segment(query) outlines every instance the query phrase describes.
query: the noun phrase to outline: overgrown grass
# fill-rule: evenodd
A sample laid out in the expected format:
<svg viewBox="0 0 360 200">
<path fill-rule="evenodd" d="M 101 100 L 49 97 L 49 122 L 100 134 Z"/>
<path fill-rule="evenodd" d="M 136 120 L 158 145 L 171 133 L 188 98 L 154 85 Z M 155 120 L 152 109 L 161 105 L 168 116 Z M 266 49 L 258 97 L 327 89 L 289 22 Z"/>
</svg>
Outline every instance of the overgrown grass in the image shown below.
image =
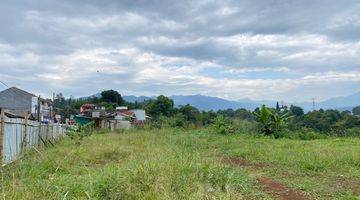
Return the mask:
<svg viewBox="0 0 360 200">
<path fill-rule="evenodd" d="M 99 199 L 232 199 L 267 198 L 268 196 L 262 192 L 253 179 L 244 169 L 228 167 L 220 164 L 217 157 L 205 156 L 210 148 L 207 144 L 190 136 L 175 130 L 149 132 L 141 131 L 132 131 L 119 134 L 94 134 L 83 139 L 80 145 L 69 139 L 65 139 L 53 148 L 47 149 L 40 154 L 34 151 L 30 153 L 24 159 L 3 168 L 1 189 L 4 199 L 64 199 L 88 199 L 92 198 Z"/>
<path fill-rule="evenodd" d="M 38 153 L 32 150 L 25 158 L 3 168 L 1 174 L 2 181 L 1 188 L 1 197 L 5 199 L 271 199 L 257 183 L 256 178 L 263 176 L 267 176 L 290 187 L 302 190 L 311 197 L 322 199 L 356 199 L 360 193 L 359 189 L 360 181 L 360 139 L 352 138 L 332 138 L 308 141 L 284 139 L 258 138 L 248 135 L 222 135 L 210 134 L 205 130 L 196 130 L 186 131 L 179 129 L 165 129 L 161 130 L 133 130 L 108 134 L 94 134 L 83 139 L 79 145 L 73 140 L 66 138 L 55 146 Z M 221 157 L 239 157 L 246 160 L 250 163 L 266 163 L 268 167 L 258 168 L 225 165 L 221 163 Z"/>
</svg>

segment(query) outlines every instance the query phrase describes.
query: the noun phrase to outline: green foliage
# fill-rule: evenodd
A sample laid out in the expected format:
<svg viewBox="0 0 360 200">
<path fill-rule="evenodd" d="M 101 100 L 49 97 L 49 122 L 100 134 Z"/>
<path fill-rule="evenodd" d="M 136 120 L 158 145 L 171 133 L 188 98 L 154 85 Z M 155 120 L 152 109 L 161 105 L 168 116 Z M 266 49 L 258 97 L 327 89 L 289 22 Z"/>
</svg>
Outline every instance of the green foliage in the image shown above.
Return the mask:
<svg viewBox="0 0 360 200">
<path fill-rule="evenodd" d="M 90 136 L 93 132 L 94 128 L 93 129 L 94 123 L 92 122 L 82 126 L 75 126 L 70 130 L 67 132 L 66 133 L 67 137 L 68 135 L 70 139 L 75 140 L 76 145 L 77 144 L 80 144 L 84 137 Z"/>
<path fill-rule="evenodd" d="M 162 95 L 159 95 L 155 101 L 151 101 L 147 104 L 146 109 L 149 114 L 154 118 L 158 118 L 159 116 L 163 116 L 170 117 L 173 113 L 174 115 L 174 104 L 173 100 L 169 98 Z"/>
<path fill-rule="evenodd" d="M 287 123 L 291 117 L 292 118 L 288 112 L 282 113 L 275 112 L 271 112 L 271 122 L 272 128 L 274 132 L 280 132 L 287 124 Z"/>
<path fill-rule="evenodd" d="M 200 111 L 196 108 L 190 105 L 181 106 L 175 109 L 173 100 L 162 95 L 155 100 L 150 100 L 143 102 L 137 102 L 133 103 L 127 102 L 123 103 L 130 109 L 139 108 L 145 109 L 148 115 L 152 117 L 151 121 L 147 126 L 152 128 L 165 127 L 181 127 L 183 128 L 207 126 L 213 124 L 216 118 L 221 115 L 234 121 L 248 120 L 251 128 L 255 121 L 259 122 L 261 132 L 267 135 L 273 135 L 280 138 L 285 128 L 295 132 L 300 132 L 305 127 L 312 131 L 326 135 L 347 136 L 349 131 L 346 130 L 360 127 L 360 117 L 352 114 L 348 111 L 340 112 L 336 110 L 320 110 L 304 113 L 304 110 L 300 107 L 292 105 L 288 108 L 285 106 L 281 106 L 277 103 L 276 109 L 263 107 L 255 109 L 254 113 L 242 108 L 234 110 L 230 109 L 214 111 Z M 78 113 L 80 106 L 86 103 L 91 103 L 103 106 L 108 110 L 114 110 L 118 104 L 117 99 L 122 96 L 113 90 L 103 91 L 104 96 L 100 98 L 72 99 L 65 99 L 60 92 L 56 97 L 54 103 L 56 112 L 67 118 Z M 237 132 L 245 132 L 245 130 L 252 130 L 244 126 L 236 126 Z M 357 115 L 359 106 L 353 109 L 353 113 Z"/>
<path fill-rule="evenodd" d="M 287 122 L 291 117 L 288 112 L 282 113 L 277 112 L 276 110 L 274 111 L 271 110 L 264 105 L 263 105 L 259 111 L 260 112 L 254 112 L 254 114 L 257 118 L 258 123 L 259 121 L 260 127 L 260 132 L 266 135 L 273 135 L 277 134 L 282 131 L 285 126 Z"/>
<path fill-rule="evenodd" d="M 235 133 L 235 129 L 233 125 L 232 121 L 231 121 L 227 118 L 223 117 L 225 116 L 220 115 L 215 119 L 213 125 L 212 123 L 211 129 L 214 133 L 224 135 L 230 135 Z"/>
<path fill-rule="evenodd" d="M 355 128 L 350 128 L 345 130 L 345 136 L 350 137 L 359 137 L 360 139 L 360 127 L 353 127 Z"/>
<path fill-rule="evenodd" d="M 300 116 L 304 115 L 304 110 L 302 108 L 297 106 L 291 105 L 289 109 L 290 113 L 295 116 Z"/>
<path fill-rule="evenodd" d="M 360 175 L 360 138 L 339 138 L 329 137 L 325 139 L 305 141 L 285 138 L 278 140 L 267 137 L 254 138 L 243 134 L 230 135 L 208 134 L 204 129 L 187 131 L 172 128 L 157 130 L 130 130 L 123 134 L 94 134 L 83 139 L 80 145 L 76 145 L 71 139 L 65 138 L 56 144 L 54 148 L 47 148 L 39 153 L 34 150 L 29 152 L 18 161 L 2 167 L 0 171 L 1 181 L 0 188 L 1 196 L 5 199 L 183 199 L 272 199 L 277 197 L 266 194 L 266 190 L 259 186 L 258 178 L 268 177 L 293 189 L 301 189 L 309 199 L 358 199 L 358 183 Z M 230 164 L 221 162 L 220 158 L 234 158 L 243 162 Z"/>
<path fill-rule="evenodd" d="M 243 108 L 239 108 L 241 109 L 233 110 L 234 109 L 219 110 L 217 111 L 217 115 L 222 115 L 226 117 L 233 118 L 237 118 L 247 120 L 253 120 L 253 116 L 251 112 Z"/>
<path fill-rule="evenodd" d="M 357 106 L 352 109 L 352 113 L 355 115 L 360 115 L 360 106 Z"/>
<path fill-rule="evenodd" d="M 203 125 L 205 126 L 213 123 L 213 122 L 217 116 L 217 114 L 213 111 L 212 110 L 207 112 L 206 111 L 202 111 L 200 116 L 200 120 Z"/>
<path fill-rule="evenodd" d="M 270 135 L 274 133 L 273 132 L 271 118 L 272 113 L 264 104 L 259 111 L 260 112 L 254 112 L 255 117 L 256 115 L 257 120 L 260 124 L 260 131 L 266 135 Z"/>
<path fill-rule="evenodd" d="M 185 128 L 188 126 L 188 122 L 185 115 L 181 113 L 177 113 L 175 116 L 170 118 L 169 121 L 169 125 L 170 127 Z"/>
<path fill-rule="evenodd" d="M 241 108 L 236 110 L 235 111 L 235 116 L 233 117 L 238 118 L 243 120 L 247 120 L 252 121 L 254 118 L 251 112 L 243 108 Z"/>
<path fill-rule="evenodd" d="M 196 108 L 188 104 L 184 106 L 180 106 L 179 110 L 177 111 L 183 115 L 185 120 L 194 124 L 195 124 L 199 121 L 200 117 L 200 111 Z"/>
<path fill-rule="evenodd" d="M 233 119 L 232 118 L 233 125 L 237 133 L 243 134 L 247 134 L 251 135 L 255 134 L 259 135 L 257 133 L 258 129 L 257 124 L 255 121 L 245 120 L 237 118 Z"/>
<path fill-rule="evenodd" d="M 276 102 L 276 111 L 280 111 L 280 109 L 279 102 Z"/>
<path fill-rule="evenodd" d="M 123 105 L 124 103 L 124 101 L 121 96 L 117 91 L 111 90 L 105 90 L 107 91 L 102 91 L 101 94 L 101 100 L 104 102 L 110 103 L 114 103 L 118 105 Z"/>
<path fill-rule="evenodd" d="M 324 134 L 317 132 L 313 131 L 312 129 L 304 128 L 302 130 L 296 131 L 284 131 L 280 133 L 280 137 L 285 138 L 293 139 L 298 140 L 311 140 L 320 139 L 324 139 L 328 138 L 328 136 Z"/>
<path fill-rule="evenodd" d="M 360 127 L 360 117 L 358 116 L 352 115 L 348 112 L 340 112 L 336 110 L 324 110 L 320 109 L 320 110 L 310 112 L 305 114 L 301 116 L 296 116 L 292 119 L 290 121 L 288 128 L 293 131 L 299 131 L 305 127 L 310 130 L 326 135 L 343 136 L 347 136 L 349 131 L 347 130 L 353 128 Z"/>
</svg>

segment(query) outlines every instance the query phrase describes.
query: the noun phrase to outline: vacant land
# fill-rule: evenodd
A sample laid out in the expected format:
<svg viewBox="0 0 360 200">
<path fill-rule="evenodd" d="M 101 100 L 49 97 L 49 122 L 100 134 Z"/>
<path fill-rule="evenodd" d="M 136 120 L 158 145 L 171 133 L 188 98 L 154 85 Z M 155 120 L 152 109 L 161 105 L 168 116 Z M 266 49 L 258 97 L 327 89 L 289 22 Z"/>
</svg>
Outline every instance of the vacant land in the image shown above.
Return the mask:
<svg viewBox="0 0 360 200">
<path fill-rule="evenodd" d="M 338 138 L 308 141 L 282 139 L 258 138 L 247 135 L 240 135 L 228 136 L 209 134 L 205 131 L 199 130 L 190 131 L 166 129 L 149 131 L 143 130 L 133 130 L 122 133 L 96 134 L 85 138 L 79 143 L 73 140 L 66 138 L 53 147 L 40 152 L 33 150 L 21 160 L 4 167 L 1 172 L 1 198 L 6 199 L 278 199 L 358 199 L 360 194 L 360 139 L 352 138 Z"/>
</svg>

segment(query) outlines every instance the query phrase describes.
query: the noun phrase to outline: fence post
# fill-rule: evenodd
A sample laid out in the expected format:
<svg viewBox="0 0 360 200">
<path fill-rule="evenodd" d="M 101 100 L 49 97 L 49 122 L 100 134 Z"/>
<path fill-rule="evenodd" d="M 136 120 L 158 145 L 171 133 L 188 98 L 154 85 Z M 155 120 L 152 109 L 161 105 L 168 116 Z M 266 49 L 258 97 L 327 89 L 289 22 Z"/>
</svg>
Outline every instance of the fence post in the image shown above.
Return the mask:
<svg viewBox="0 0 360 200">
<path fill-rule="evenodd" d="M 46 126 L 46 140 L 50 140 L 49 138 L 50 128 L 49 122 Z"/>
<path fill-rule="evenodd" d="M 1 109 L 0 120 L 0 167 L 2 166 L 3 162 L 3 145 L 4 129 L 5 123 L 4 119 L 5 121 L 4 113 L 4 109 Z"/>
<path fill-rule="evenodd" d="M 27 143 L 28 137 L 28 114 L 27 111 L 24 115 L 24 135 L 22 143 L 21 152 L 25 152 L 27 145 L 28 141 Z"/>
<path fill-rule="evenodd" d="M 38 116 L 39 120 L 38 118 L 38 147 L 41 147 L 42 142 L 41 135 L 42 124 L 41 123 L 41 115 L 39 112 Z"/>
</svg>

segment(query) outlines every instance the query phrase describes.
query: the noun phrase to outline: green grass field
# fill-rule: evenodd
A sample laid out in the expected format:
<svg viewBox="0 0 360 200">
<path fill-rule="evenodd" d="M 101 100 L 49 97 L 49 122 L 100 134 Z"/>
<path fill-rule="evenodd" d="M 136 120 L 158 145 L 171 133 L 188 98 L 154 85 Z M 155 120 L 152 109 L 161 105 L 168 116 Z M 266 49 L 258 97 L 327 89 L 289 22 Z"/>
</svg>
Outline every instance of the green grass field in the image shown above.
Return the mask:
<svg viewBox="0 0 360 200">
<path fill-rule="evenodd" d="M 195 130 L 189 131 L 170 129 L 162 130 L 133 130 L 122 133 L 100 134 L 94 134 L 85 138 L 78 144 L 73 140 L 65 138 L 53 147 L 39 152 L 32 150 L 22 159 L 1 169 L 1 199 L 8 199 L 276 199 L 275 195 L 265 189 L 259 182 L 259 178 L 266 177 L 296 191 L 301 191 L 308 199 L 359 199 L 360 191 L 360 138 L 335 138 L 307 141 L 283 139 L 258 138 L 248 135 L 237 135 L 229 136 L 209 134 L 203 130 Z M 241 162 L 223 162 L 227 160 L 241 160 Z"/>
</svg>

